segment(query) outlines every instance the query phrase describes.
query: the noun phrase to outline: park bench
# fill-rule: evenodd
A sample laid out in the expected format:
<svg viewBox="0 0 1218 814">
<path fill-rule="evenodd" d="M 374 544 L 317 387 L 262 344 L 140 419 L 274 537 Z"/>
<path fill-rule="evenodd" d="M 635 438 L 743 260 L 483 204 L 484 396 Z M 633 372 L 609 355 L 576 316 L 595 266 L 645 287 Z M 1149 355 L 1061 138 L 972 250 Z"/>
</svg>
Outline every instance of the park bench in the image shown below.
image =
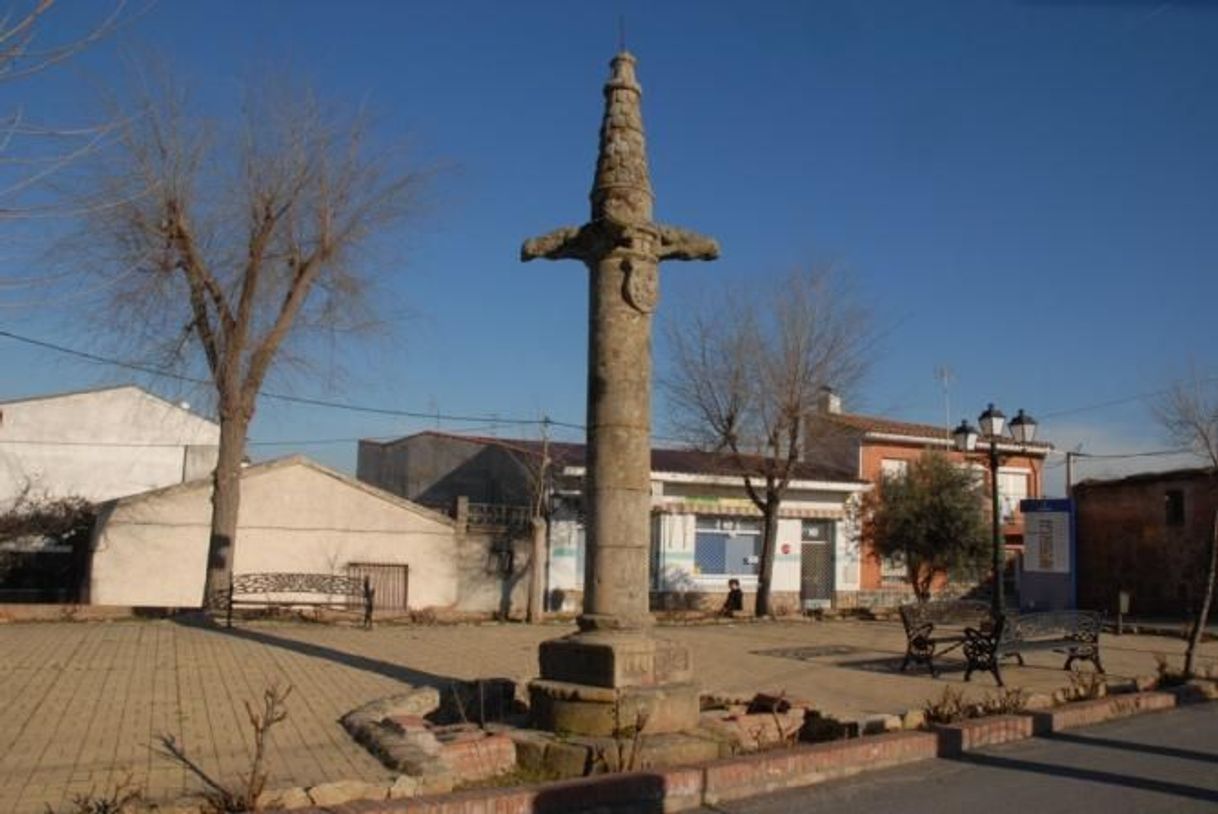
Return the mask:
<svg viewBox="0 0 1218 814">
<path fill-rule="evenodd" d="M 900 669 L 905 672 L 910 663 L 926 664 L 932 676 L 938 676 L 933 659 L 963 646 L 966 640 L 966 629 L 988 630 L 992 625 L 992 617 L 989 604 L 972 600 L 950 600 L 909 604 L 901 606 L 899 610 L 907 639 L 907 650 Z"/>
<path fill-rule="evenodd" d="M 231 628 L 233 607 L 293 607 L 300 606 L 363 610 L 363 627 L 371 628 L 372 622 L 374 591 L 367 576 L 362 577 L 315 573 L 245 573 L 231 576 L 230 586 L 223 599 L 226 609 L 226 625 Z"/>
<path fill-rule="evenodd" d="M 1099 652 L 1099 636 L 1103 617 L 1099 612 L 1082 610 L 1063 610 L 1022 614 L 1006 614 L 997 624 L 982 628 L 967 628 L 963 651 L 967 661 L 965 680 L 970 680 L 972 672 L 980 670 L 992 673 L 998 685 L 1004 686 L 998 665 L 1002 658 L 1015 657 L 1020 665 L 1024 665 L 1023 654 L 1038 651 L 1053 651 L 1066 654 L 1067 658 L 1063 669 L 1069 670 L 1075 660 L 1091 661 L 1097 672 L 1104 673 Z"/>
</svg>

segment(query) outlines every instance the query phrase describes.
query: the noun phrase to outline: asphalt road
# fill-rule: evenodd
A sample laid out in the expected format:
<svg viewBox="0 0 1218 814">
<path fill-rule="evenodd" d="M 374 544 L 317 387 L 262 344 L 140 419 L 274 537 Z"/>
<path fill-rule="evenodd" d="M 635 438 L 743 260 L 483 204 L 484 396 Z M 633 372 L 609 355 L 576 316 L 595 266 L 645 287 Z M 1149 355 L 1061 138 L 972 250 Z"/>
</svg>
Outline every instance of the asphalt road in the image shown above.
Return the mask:
<svg viewBox="0 0 1218 814">
<path fill-rule="evenodd" d="M 789 812 L 823 812 L 927 814 L 949 812 L 978 812 L 982 814 L 1038 814 L 1091 812 L 1148 814 L 1155 812 L 1218 812 L 1218 704 L 1204 704 L 1163 713 L 1151 714 L 971 753 L 958 760 L 939 759 L 702 810 L 735 814 L 785 814 Z"/>
</svg>

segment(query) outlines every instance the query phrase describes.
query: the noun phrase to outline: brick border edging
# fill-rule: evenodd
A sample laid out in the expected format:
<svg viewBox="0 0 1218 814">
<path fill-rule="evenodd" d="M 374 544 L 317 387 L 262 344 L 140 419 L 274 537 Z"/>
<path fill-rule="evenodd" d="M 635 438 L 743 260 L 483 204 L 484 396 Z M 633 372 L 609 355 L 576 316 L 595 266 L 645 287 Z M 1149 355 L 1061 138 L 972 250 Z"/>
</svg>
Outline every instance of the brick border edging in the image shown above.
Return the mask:
<svg viewBox="0 0 1218 814">
<path fill-rule="evenodd" d="M 1152 691 L 1112 695 L 1099 699 L 1075 702 L 1054 709 L 969 720 L 949 725 L 935 725 L 931 731 L 906 731 L 800 746 L 682 767 L 661 768 L 651 771 L 597 776 L 541 785 L 461 791 L 452 794 L 389 800 L 360 800 L 339 805 L 292 810 L 294 814 L 547 814 L 645 804 L 670 813 L 815 784 L 864 772 L 941 757 L 951 758 L 976 748 L 1022 740 L 1056 731 L 1165 710 L 1203 700 L 1186 686 L 1168 691 Z"/>
<path fill-rule="evenodd" d="M 293 814 L 480 814 L 493 811 L 497 814 L 537 814 L 608 808 L 645 804 L 670 812 L 694 809 L 702 806 L 845 777 L 872 768 L 890 767 L 936 757 L 939 737 L 933 732 L 908 731 L 800 746 L 682 767 L 660 768 L 652 771 L 607 775 L 533 786 L 464 791 L 445 795 L 387 800 L 361 800 L 340 805 L 293 810 Z"/>
</svg>

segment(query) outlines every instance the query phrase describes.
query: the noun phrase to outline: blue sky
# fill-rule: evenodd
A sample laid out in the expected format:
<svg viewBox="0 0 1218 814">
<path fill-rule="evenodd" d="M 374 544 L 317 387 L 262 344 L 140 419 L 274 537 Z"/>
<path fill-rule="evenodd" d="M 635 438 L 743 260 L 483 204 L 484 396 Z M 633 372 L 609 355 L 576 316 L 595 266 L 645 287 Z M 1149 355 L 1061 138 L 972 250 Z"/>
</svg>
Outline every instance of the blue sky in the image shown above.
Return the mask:
<svg viewBox="0 0 1218 814">
<path fill-rule="evenodd" d="M 373 346 L 356 350 L 343 378 L 297 378 L 286 385 L 296 394 L 418 411 L 583 421 L 587 274 L 577 263 L 519 263 L 521 239 L 585 219 L 607 62 L 617 47 L 620 16 L 639 67 L 658 218 L 716 236 L 724 254 L 717 263 L 664 266 L 660 321 L 724 285 L 768 286 L 795 267 L 831 262 L 850 274 L 858 298 L 873 314 L 877 337 L 871 374 L 846 407 L 918 421 L 943 421 L 944 400 L 934 369 L 950 367 L 952 418 L 974 417 L 990 401 L 1040 417 L 1045 440 L 1099 454 L 1163 448 L 1144 401 L 1076 411 L 1164 387 L 1193 368 L 1217 376 L 1218 209 L 1218 3 L 1062 0 L 799 2 L 180 2 L 161 0 L 119 34 L 53 74 L 0 86 L 0 107 L 72 125 L 91 116 L 98 89 L 123 84 L 122 55 L 155 48 L 215 117 L 232 115 L 242 87 L 260 73 L 283 71 L 309 82 L 328 98 L 369 102 L 381 138 L 407 143 L 420 164 L 436 168 L 425 215 L 409 228 L 382 237 L 382 277 L 410 310 Z M 403 434 L 437 423 L 269 403 L 261 403 L 253 441 L 309 441 Z M 0 398 L 125 381 L 131 376 L 0 339 Z M 0 324 L 7 330 L 80 347 L 92 345 L 87 332 L 64 330 L 64 303 L 11 284 L 0 287 Z M 55 223 L 0 223 L 9 232 L 0 281 L 39 271 L 37 251 Z M 301 449 L 329 463 L 351 467 L 355 444 L 254 446 L 257 458 Z M 65 33 L 96 16 L 97 3 L 67 2 L 49 20 Z M 1089 464 L 1083 476 L 1177 461 L 1137 459 Z M 440 423 L 446 429 L 488 431 L 488 424 Z M 664 405 L 657 392 L 655 428 L 664 431 Z M 666 348 L 657 331 L 657 366 L 664 367 Z"/>
</svg>

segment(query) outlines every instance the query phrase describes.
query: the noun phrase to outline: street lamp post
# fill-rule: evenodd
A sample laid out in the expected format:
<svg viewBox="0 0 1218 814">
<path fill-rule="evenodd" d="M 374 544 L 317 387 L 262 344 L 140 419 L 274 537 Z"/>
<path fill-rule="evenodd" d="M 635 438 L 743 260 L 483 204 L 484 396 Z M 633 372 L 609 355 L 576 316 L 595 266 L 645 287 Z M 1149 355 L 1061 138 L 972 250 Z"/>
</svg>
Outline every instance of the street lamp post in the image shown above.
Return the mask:
<svg viewBox="0 0 1218 814">
<path fill-rule="evenodd" d="M 974 452 L 980 435 L 987 441 L 992 504 L 993 583 L 992 604 L 996 618 L 1005 608 L 1003 574 L 1005 562 L 1001 525 L 998 484 L 998 471 L 1001 462 L 997 444 L 1008 437 L 1003 433 L 1006 426 L 1006 416 L 991 403 L 979 417 L 980 432 L 965 420 L 952 432 L 956 450 L 966 454 Z M 1010 438 L 1022 446 L 1031 443 L 1035 435 L 1037 423 L 1021 409 L 1009 425 Z"/>
</svg>

